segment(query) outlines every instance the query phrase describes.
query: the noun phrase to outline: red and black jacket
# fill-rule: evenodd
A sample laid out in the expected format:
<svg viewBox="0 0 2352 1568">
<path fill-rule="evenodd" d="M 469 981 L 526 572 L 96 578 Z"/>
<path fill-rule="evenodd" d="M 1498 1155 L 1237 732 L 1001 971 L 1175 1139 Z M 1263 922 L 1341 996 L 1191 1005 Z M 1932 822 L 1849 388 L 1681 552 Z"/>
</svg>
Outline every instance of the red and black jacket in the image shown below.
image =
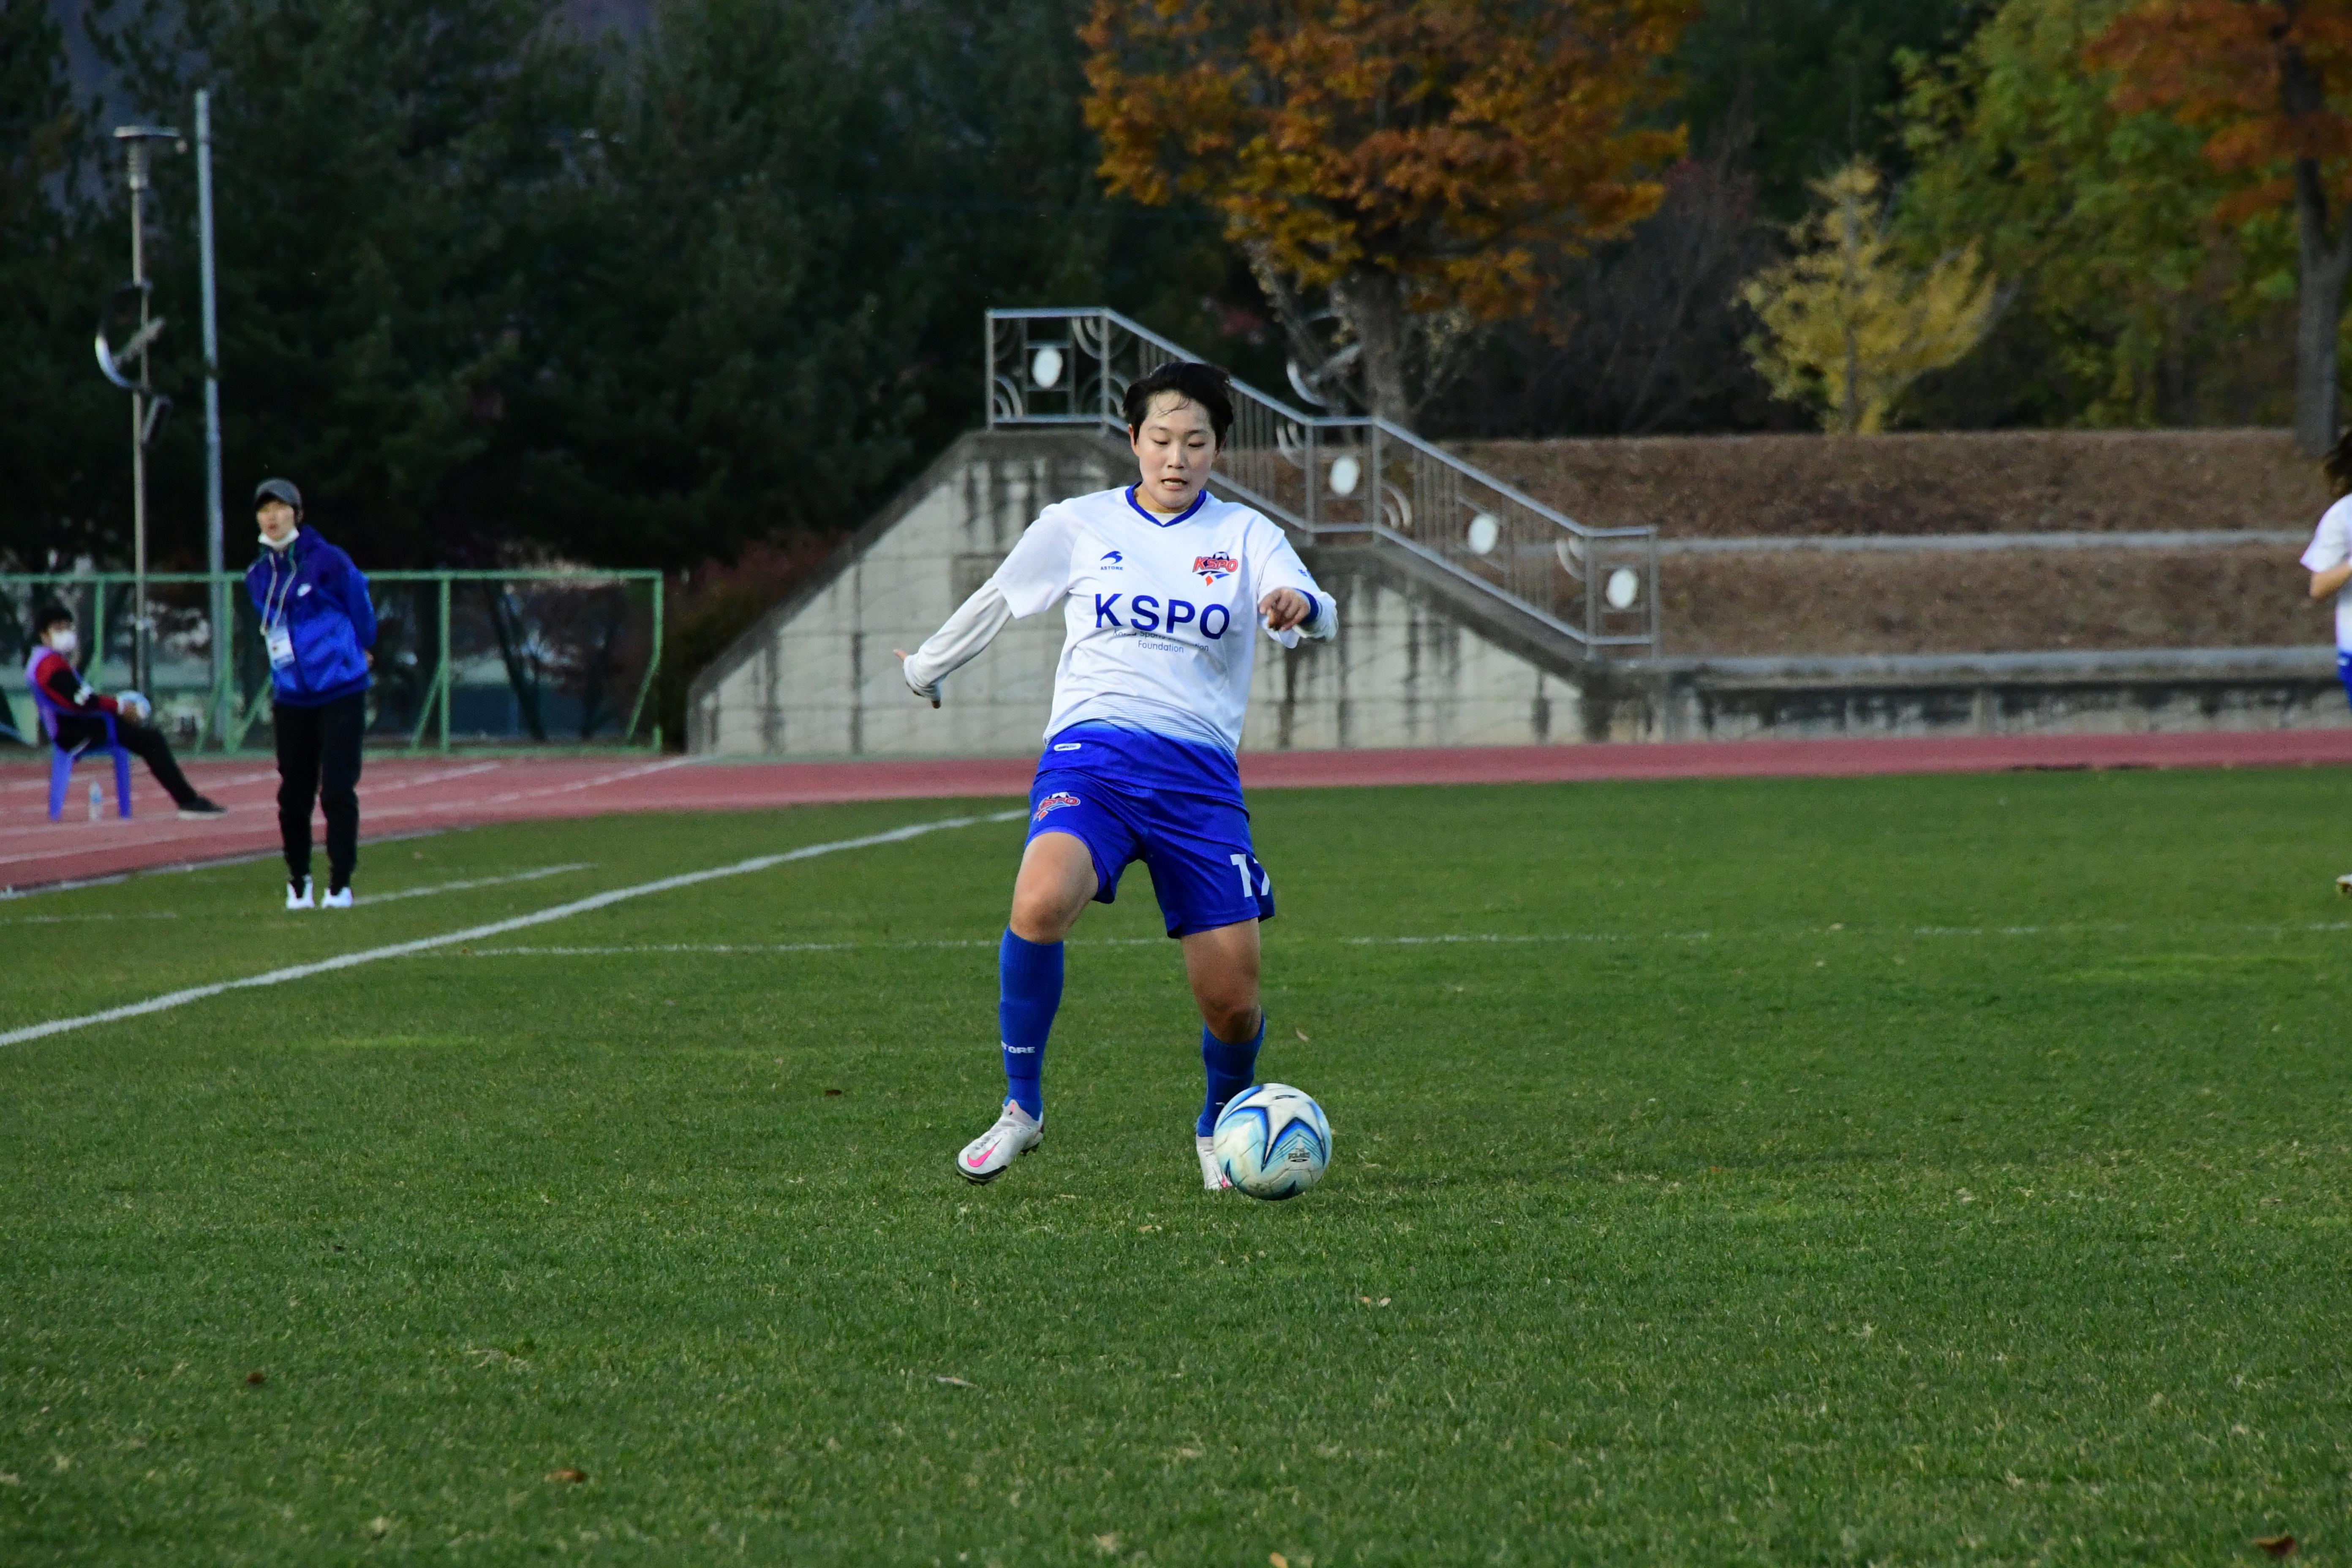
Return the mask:
<svg viewBox="0 0 2352 1568">
<path fill-rule="evenodd" d="M 30 670 L 31 681 L 61 714 L 120 713 L 119 706 L 115 698 L 100 693 L 86 682 L 67 656 L 44 647 L 34 659 Z"/>
</svg>

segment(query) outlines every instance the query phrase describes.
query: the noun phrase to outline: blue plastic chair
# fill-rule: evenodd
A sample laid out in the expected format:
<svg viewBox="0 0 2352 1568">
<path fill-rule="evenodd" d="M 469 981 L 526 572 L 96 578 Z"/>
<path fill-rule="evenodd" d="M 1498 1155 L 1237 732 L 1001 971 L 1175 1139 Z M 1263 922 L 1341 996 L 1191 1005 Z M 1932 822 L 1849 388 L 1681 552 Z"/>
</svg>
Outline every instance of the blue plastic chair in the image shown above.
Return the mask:
<svg viewBox="0 0 2352 1568">
<path fill-rule="evenodd" d="M 43 729 L 52 741 L 52 762 L 47 816 L 53 821 L 60 820 L 74 765 L 81 752 L 89 749 L 90 742 L 68 750 L 58 739 L 58 708 L 36 687 L 32 693 Z M 132 816 L 131 795 L 131 753 L 120 744 L 115 716 L 100 712 L 106 734 L 106 747 L 113 758 L 119 817 L 128 820 Z"/>
</svg>

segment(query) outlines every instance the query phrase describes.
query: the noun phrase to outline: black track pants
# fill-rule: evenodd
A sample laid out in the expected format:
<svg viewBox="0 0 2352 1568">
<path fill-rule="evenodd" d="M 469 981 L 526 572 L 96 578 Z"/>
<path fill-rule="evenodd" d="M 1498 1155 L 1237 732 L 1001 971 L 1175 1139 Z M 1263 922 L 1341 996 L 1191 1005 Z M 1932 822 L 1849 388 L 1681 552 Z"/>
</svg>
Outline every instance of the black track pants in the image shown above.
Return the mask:
<svg viewBox="0 0 2352 1568">
<path fill-rule="evenodd" d="M 310 875 L 311 850 L 310 820 L 314 803 L 324 809 L 331 891 L 349 885 L 356 862 L 359 812 L 356 787 L 362 771 L 362 742 L 365 721 L 365 694 L 358 693 L 319 706 L 296 707 L 280 702 L 272 707 L 280 784 L 278 798 L 283 849 L 290 880 L 299 881 Z"/>
<path fill-rule="evenodd" d="M 143 761 L 158 783 L 178 805 L 185 805 L 198 794 L 186 781 L 161 729 L 118 715 L 116 722 L 117 738 L 124 749 Z M 103 748 L 107 738 L 102 719 L 62 714 L 58 718 L 58 741 L 67 747 L 88 746 L 96 751 Z"/>
</svg>

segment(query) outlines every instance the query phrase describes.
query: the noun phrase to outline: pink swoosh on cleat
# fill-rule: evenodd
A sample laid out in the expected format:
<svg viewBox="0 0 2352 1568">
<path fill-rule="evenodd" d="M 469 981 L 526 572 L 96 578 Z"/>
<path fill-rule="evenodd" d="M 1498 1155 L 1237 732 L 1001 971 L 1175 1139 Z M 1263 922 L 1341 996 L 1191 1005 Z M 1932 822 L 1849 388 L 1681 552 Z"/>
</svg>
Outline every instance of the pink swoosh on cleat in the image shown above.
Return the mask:
<svg viewBox="0 0 2352 1568">
<path fill-rule="evenodd" d="M 986 1163 L 988 1152 L 984 1151 L 978 1156 L 968 1159 L 966 1163 L 968 1168 L 978 1169 Z"/>
</svg>

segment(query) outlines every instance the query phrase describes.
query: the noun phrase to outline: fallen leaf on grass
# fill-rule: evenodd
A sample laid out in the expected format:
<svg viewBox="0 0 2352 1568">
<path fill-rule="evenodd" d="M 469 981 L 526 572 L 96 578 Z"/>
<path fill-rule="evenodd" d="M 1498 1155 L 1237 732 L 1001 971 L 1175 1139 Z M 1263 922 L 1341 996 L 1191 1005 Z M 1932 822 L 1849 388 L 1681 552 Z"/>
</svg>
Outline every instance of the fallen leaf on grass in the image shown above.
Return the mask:
<svg viewBox="0 0 2352 1568">
<path fill-rule="evenodd" d="M 1287 1560 L 1281 1552 L 1273 1552 L 1268 1553 L 1268 1559 L 1271 1568 L 1290 1568 Z"/>
<path fill-rule="evenodd" d="M 370 1535 L 380 1538 L 388 1533 L 394 1526 L 394 1522 L 389 1517 L 378 1516 L 371 1521 L 367 1528 Z"/>
<path fill-rule="evenodd" d="M 1295 1029 L 1296 1036 L 1300 1041 L 1305 1042 L 1309 1041 L 1309 1037 L 1303 1029 Z"/>
<path fill-rule="evenodd" d="M 936 1382 L 948 1385 L 965 1388 L 974 1388 L 978 1385 L 961 1377 L 946 1374 L 934 1374 Z"/>
<path fill-rule="evenodd" d="M 1108 1532 L 1093 1536 L 1093 1541 L 1098 1551 L 1107 1555 L 1115 1554 L 1119 1549 L 1119 1539 L 1116 1532 Z"/>
<path fill-rule="evenodd" d="M 584 1483 L 588 1478 L 583 1471 L 575 1468 L 566 1467 L 551 1470 L 544 1477 L 548 1482 L 559 1484 L 574 1484 Z"/>
<path fill-rule="evenodd" d="M 267 1380 L 266 1375 L 262 1371 L 257 1370 L 247 1373 L 244 1381 L 247 1386 L 259 1386 L 265 1384 Z"/>
<path fill-rule="evenodd" d="M 2257 1547 L 2274 1558 L 2283 1559 L 2292 1554 L 2299 1544 L 2296 1538 L 2290 1533 L 2257 1538 L 2254 1542 Z"/>
</svg>

